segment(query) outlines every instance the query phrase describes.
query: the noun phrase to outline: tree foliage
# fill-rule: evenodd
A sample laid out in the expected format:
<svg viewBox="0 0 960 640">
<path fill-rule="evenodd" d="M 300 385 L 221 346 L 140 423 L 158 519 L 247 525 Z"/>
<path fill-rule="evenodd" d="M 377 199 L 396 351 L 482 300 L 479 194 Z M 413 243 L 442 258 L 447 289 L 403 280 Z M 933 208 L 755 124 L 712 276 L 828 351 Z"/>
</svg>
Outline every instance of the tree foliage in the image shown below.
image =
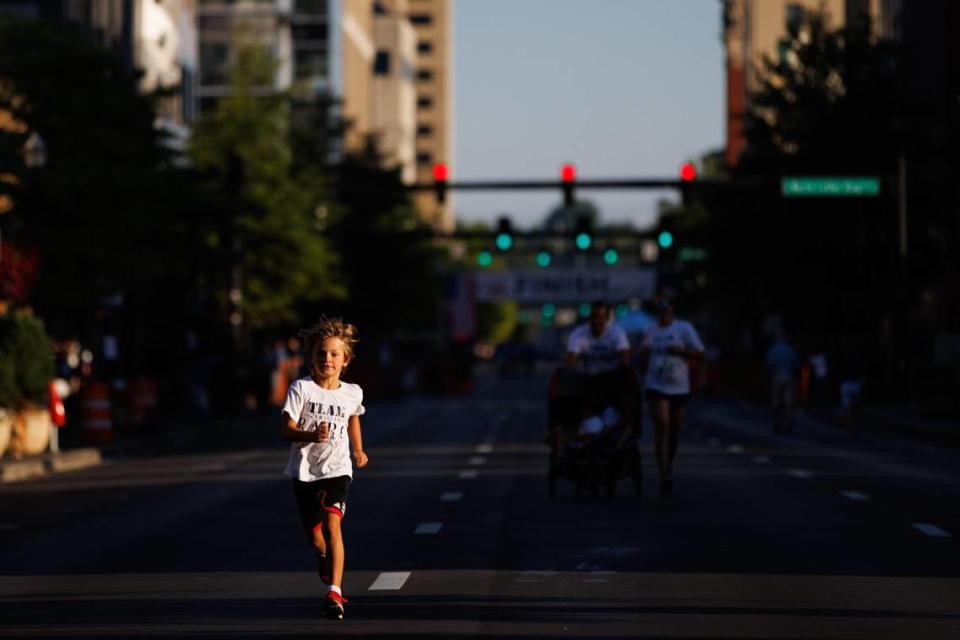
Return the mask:
<svg viewBox="0 0 960 640">
<path fill-rule="evenodd" d="M 260 89 L 270 85 L 275 65 L 264 50 L 241 40 L 230 76 L 231 94 L 220 100 L 215 111 L 197 124 L 191 152 L 198 170 L 204 175 L 213 210 L 208 221 L 207 242 L 210 249 L 219 253 L 225 266 L 238 261 L 242 268 L 242 312 L 252 328 L 259 329 L 297 321 L 297 304 L 344 296 L 346 290 L 337 274 L 338 257 L 324 235 L 324 213 L 330 205 L 316 166 L 295 166 L 291 142 L 289 97 L 281 93 L 265 93 Z"/>
</svg>

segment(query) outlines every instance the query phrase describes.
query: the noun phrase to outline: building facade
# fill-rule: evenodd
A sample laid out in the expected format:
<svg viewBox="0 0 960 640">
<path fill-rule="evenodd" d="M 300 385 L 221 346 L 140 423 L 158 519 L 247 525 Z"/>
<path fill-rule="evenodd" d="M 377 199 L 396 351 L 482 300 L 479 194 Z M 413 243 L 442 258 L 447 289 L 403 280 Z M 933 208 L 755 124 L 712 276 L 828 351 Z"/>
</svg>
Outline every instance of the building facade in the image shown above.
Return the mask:
<svg viewBox="0 0 960 640">
<path fill-rule="evenodd" d="M 399 166 L 405 183 L 431 182 L 434 163 L 450 164 L 452 158 L 452 79 L 450 22 L 450 0 L 346 0 L 340 3 L 340 27 L 342 76 L 343 116 L 347 121 L 346 148 L 347 152 L 360 152 L 374 139 L 386 166 Z M 415 204 L 422 218 L 439 230 L 453 230 L 452 197 L 440 205 L 431 191 L 416 194 Z"/>
</svg>

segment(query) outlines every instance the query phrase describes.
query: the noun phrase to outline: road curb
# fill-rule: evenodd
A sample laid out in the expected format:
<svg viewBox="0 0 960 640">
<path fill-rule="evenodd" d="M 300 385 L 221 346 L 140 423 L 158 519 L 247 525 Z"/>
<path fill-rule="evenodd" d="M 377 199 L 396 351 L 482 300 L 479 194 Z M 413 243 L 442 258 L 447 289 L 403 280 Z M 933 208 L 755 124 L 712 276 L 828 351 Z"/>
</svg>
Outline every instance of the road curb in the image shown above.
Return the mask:
<svg viewBox="0 0 960 640">
<path fill-rule="evenodd" d="M 50 453 L 31 459 L 0 462 L 0 483 L 8 483 L 22 481 L 58 473 L 83 469 L 102 464 L 102 455 L 99 449 L 93 448 L 82 448 L 58 452 L 54 454 Z"/>
</svg>

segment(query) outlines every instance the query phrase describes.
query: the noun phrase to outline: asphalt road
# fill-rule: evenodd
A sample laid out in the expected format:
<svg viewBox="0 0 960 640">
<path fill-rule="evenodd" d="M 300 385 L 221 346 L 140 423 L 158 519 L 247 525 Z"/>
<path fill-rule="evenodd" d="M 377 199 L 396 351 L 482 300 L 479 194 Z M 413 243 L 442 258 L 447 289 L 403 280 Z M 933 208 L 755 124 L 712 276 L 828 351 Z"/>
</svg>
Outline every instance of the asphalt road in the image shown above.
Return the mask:
<svg viewBox="0 0 960 640">
<path fill-rule="evenodd" d="M 274 422 L 264 421 L 262 438 L 235 438 L 228 428 L 207 436 L 225 448 L 109 460 L 101 467 L 0 487 L 0 637 L 49 638 L 505 637 L 862 639 L 960 639 L 960 456 L 957 451 L 869 436 L 851 436 L 834 428 L 802 422 L 797 435 L 772 437 L 766 410 L 730 401 L 696 399 L 678 459 L 676 490 L 669 498 L 657 494 L 647 429 L 642 448 L 647 482 L 639 501 L 625 479 L 614 498 L 577 493 L 564 482 L 556 499 L 547 498 L 547 451 L 541 440 L 545 421 L 545 380 L 487 378 L 471 397 L 369 403 L 363 431 L 371 465 L 357 473 L 345 523 L 347 619 L 338 624 L 320 617 L 321 586 L 313 570 L 312 553 L 302 538 L 288 481 L 281 475 L 287 452 Z"/>
</svg>

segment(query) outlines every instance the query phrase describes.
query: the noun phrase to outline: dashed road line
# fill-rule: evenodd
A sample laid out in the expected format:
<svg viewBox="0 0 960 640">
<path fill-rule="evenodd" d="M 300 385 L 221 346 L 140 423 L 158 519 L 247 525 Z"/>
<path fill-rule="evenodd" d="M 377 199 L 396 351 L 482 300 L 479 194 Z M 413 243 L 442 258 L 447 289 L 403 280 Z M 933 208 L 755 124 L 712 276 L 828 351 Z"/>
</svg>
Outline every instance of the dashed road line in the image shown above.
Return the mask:
<svg viewBox="0 0 960 640">
<path fill-rule="evenodd" d="M 482 456 L 473 456 L 468 459 L 468 464 L 473 466 L 477 466 L 482 465 L 486 463 L 486 458 Z"/>
<path fill-rule="evenodd" d="M 400 590 L 410 576 L 412 572 L 384 572 L 379 574 L 372 584 L 367 589 L 373 591 L 384 590 Z"/>
<path fill-rule="evenodd" d="M 427 535 L 437 534 L 442 528 L 442 523 L 437 522 L 420 523 L 414 531 L 414 534 Z"/>
<path fill-rule="evenodd" d="M 752 459 L 753 462 L 759 464 L 768 464 L 772 461 L 769 456 L 765 454 L 761 454 L 756 456 Z"/>
<path fill-rule="evenodd" d="M 792 469 L 788 472 L 790 476 L 801 479 L 806 479 L 811 478 L 813 474 L 809 471 L 804 469 Z"/>
<path fill-rule="evenodd" d="M 743 446 L 738 444 L 727 446 L 726 450 L 728 453 L 735 454 L 739 454 L 744 453 L 745 450 Z"/>
<path fill-rule="evenodd" d="M 493 452 L 493 448 L 492 444 L 484 443 L 476 447 L 476 453 L 481 454 L 489 454 Z"/>
<path fill-rule="evenodd" d="M 933 537 L 952 537 L 951 533 L 935 525 L 928 523 L 914 523 L 912 526 L 926 535 Z"/>
<path fill-rule="evenodd" d="M 441 496 L 440 500 L 444 502 L 457 502 L 463 499 L 463 492 L 454 492 L 444 492 Z"/>
<path fill-rule="evenodd" d="M 463 479 L 473 479 L 477 478 L 478 474 L 477 470 L 465 470 L 458 473 L 458 478 Z"/>
<path fill-rule="evenodd" d="M 846 490 L 848 491 L 841 491 L 840 495 L 850 500 L 855 501 L 865 502 L 870 500 L 869 495 L 858 491 Z"/>
</svg>

